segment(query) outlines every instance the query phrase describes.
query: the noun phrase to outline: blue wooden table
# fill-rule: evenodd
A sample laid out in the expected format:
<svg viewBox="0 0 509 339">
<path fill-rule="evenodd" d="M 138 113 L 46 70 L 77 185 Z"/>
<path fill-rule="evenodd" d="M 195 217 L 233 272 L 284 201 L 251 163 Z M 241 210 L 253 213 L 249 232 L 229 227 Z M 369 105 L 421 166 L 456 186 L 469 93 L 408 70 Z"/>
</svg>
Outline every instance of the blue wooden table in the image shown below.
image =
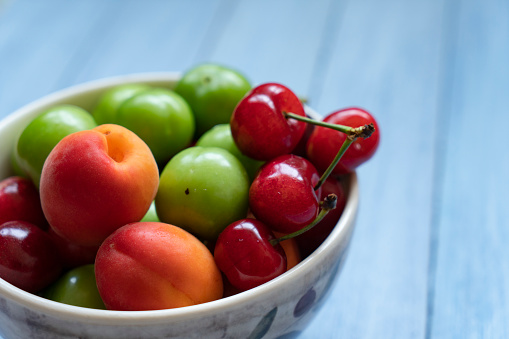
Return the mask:
<svg viewBox="0 0 509 339">
<path fill-rule="evenodd" d="M 509 157 L 509 0 L 383 0 L 285 0 L 133 1 L 0 0 L 0 119 L 29 102 L 53 91 L 75 84 L 112 75 L 150 71 L 183 71 L 200 62 L 217 62 L 239 69 L 255 84 L 271 81 L 281 82 L 309 99 L 309 104 L 323 115 L 347 106 L 363 106 L 378 118 L 382 135 L 381 145 L 375 157 L 358 170 L 361 187 L 361 208 L 348 260 L 328 300 L 301 338 L 505 338 L 509 337 Z"/>
</svg>

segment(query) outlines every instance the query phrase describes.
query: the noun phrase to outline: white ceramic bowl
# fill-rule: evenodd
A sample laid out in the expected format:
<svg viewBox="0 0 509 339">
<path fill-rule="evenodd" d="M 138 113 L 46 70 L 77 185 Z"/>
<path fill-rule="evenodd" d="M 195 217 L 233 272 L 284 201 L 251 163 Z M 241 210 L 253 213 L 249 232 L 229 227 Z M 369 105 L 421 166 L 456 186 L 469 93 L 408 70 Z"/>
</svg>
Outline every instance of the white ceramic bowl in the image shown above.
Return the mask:
<svg viewBox="0 0 509 339">
<path fill-rule="evenodd" d="M 353 229 L 358 205 L 358 189 L 357 178 L 354 174 L 349 177 L 349 187 L 347 204 L 342 217 L 332 233 L 318 249 L 293 269 L 265 284 L 251 290 L 226 298 L 203 304 L 177 309 L 150 311 L 111 311 L 82 308 L 51 301 L 26 292 L 0 279 L 0 336 L 7 338 L 170 338 L 264 338 L 290 337 L 297 334 L 305 327 L 327 295 L 333 282 L 340 271 L 345 258 Z M 10 167 L 10 157 L 16 138 L 22 130 L 37 114 L 50 107 L 59 104 L 72 104 L 91 110 L 101 93 L 115 85 L 127 83 L 140 83 L 171 88 L 179 78 L 178 73 L 144 73 L 103 79 L 68 88 L 42 98 L 18 110 L 0 122 L 0 180 L 12 174 Z M 317 115 L 308 109 L 308 115 Z"/>
</svg>

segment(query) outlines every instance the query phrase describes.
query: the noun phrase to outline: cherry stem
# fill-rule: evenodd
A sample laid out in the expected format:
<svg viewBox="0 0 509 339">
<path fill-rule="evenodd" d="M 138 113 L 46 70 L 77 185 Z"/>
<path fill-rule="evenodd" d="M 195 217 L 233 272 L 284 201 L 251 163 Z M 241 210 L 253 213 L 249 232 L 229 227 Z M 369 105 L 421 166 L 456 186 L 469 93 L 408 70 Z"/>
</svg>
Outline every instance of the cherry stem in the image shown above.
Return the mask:
<svg viewBox="0 0 509 339">
<path fill-rule="evenodd" d="M 322 175 L 320 179 L 314 188 L 315 191 L 319 189 L 332 172 L 335 167 L 339 162 L 341 158 L 351 144 L 359 137 L 366 139 L 370 137 L 375 130 L 373 123 L 357 127 L 352 127 L 343 125 L 327 123 L 322 121 L 318 121 L 304 116 L 289 112 L 283 112 L 285 118 L 290 118 L 315 125 L 332 129 L 347 134 L 347 137 L 330 165 Z"/>
<path fill-rule="evenodd" d="M 317 183 L 314 188 L 315 191 L 318 190 L 327 179 L 329 177 L 333 170 L 339 162 L 341 158 L 346 151 L 349 147 L 354 141 L 356 139 L 352 139 L 347 137 L 344 141 L 341 147 L 335 157 L 331 163 L 322 175 Z"/>
<path fill-rule="evenodd" d="M 337 198 L 336 194 L 330 194 L 320 203 L 321 207 L 320 212 L 316 218 L 310 224 L 299 230 L 295 232 L 288 234 L 276 239 L 272 239 L 269 241 L 272 246 L 274 246 L 282 241 L 290 239 L 298 236 L 304 233 L 312 228 L 322 220 L 329 212 L 331 210 L 336 208 Z"/>
<path fill-rule="evenodd" d="M 349 138 L 354 138 L 361 137 L 365 139 L 371 136 L 375 129 L 373 124 L 365 125 L 358 127 L 352 127 L 344 125 L 334 124 L 316 120 L 290 112 L 283 112 L 285 118 L 290 118 L 308 123 L 319 126 L 333 129 L 341 132 L 347 134 Z"/>
<path fill-rule="evenodd" d="M 318 182 L 314 188 L 315 191 L 319 189 L 329 176 L 351 144 L 359 137 L 366 139 L 370 137 L 375 130 L 374 125 L 375 124 L 371 123 L 369 124 L 354 128 L 350 127 L 351 129 L 350 133 L 347 136 L 341 147 L 333 160 L 326 170 L 322 175 Z M 338 124 L 334 126 L 339 126 Z"/>
</svg>

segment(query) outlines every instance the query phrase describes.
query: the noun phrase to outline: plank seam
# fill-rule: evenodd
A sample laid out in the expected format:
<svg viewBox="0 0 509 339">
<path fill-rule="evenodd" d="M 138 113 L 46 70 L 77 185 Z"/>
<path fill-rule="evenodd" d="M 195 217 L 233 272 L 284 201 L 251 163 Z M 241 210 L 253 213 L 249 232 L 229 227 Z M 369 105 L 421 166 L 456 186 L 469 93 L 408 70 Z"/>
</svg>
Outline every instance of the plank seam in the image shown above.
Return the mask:
<svg viewBox="0 0 509 339">
<path fill-rule="evenodd" d="M 80 73 L 79 70 L 83 69 L 87 64 L 89 60 L 97 51 L 93 51 L 92 53 L 83 53 L 83 49 L 91 48 L 89 46 L 94 45 L 89 43 L 89 41 L 97 40 L 98 36 L 105 40 L 107 36 L 103 33 L 106 31 L 106 27 L 112 23 L 111 14 L 114 13 L 118 6 L 119 5 L 113 2 L 107 5 L 108 10 L 104 9 L 94 18 L 95 24 L 83 38 L 81 43 L 75 50 L 67 63 L 64 67 L 60 75 L 55 84 L 55 88 L 63 88 L 68 86 L 75 82 Z M 72 73 L 71 70 L 78 70 Z"/>
<path fill-rule="evenodd" d="M 214 51 L 220 36 L 222 35 L 238 6 L 239 1 L 231 0 L 223 0 L 218 6 L 208 26 L 208 28 L 198 49 L 194 58 L 194 64 L 198 64 L 207 61 Z"/>
<path fill-rule="evenodd" d="M 322 37 L 318 49 L 317 56 L 314 63 L 308 91 L 308 103 L 319 102 L 322 91 L 325 78 L 327 72 L 331 66 L 332 60 L 331 56 L 334 48 L 334 42 L 341 28 L 342 19 L 345 13 L 348 1 L 336 1 L 332 0 L 329 4 L 325 23 L 323 29 Z M 318 113 L 323 116 L 323 112 Z"/>
<path fill-rule="evenodd" d="M 433 332 L 433 325 L 435 306 L 436 276 L 438 261 L 439 233 L 441 216 L 442 216 L 442 197 L 444 186 L 444 175 L 446 164 L 447 144 L 451 124 L 452 108 L 450 98 L 453 92 L 454 78 L 454 68 L 457 58 L 458 16 L 459 8 L 461 4 L 445 1 L 442 19 L 442 25 L 444 34 L 441 40 L 442 60 L 440 64 L 440 81 L 438 87 L 435 128 L 434 148 L 433 181 L 434 183 L 431 194 L 431 213 L 429 235 L 428 267 L 427 282 L 427 295 L 425 327 L 425 338 L 428 339 L 432 338 Z"/>
</svg>

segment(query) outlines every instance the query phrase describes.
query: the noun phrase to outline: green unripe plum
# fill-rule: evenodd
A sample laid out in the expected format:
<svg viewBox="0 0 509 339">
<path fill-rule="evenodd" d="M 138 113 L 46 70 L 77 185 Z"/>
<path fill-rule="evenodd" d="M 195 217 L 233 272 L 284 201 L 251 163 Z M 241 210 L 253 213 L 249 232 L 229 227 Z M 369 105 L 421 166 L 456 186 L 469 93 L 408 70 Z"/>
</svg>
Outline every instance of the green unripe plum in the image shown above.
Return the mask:
<svg viewBox="0 0 509 339">
<path fill-rule="evenodd" d="M 246 217 L 248 206 L 249 178 L 244 168 L 238 159 L 226 150 L 214 147 L 195 147 L 185 149 L 173 157 L 168 163 L 161 174 L 158 192 L 155 199 L 157 215 L 161 221 L 181 227 L 200 238 L 208 240 L 215 240 L 221 231 L 232 222 Z"/>
<path fill-rule="evenodd" d="M 58 142 L 66 136 L 77 131 L 88 130 L 96 127 L 97 125 L 91 114 L 79 107 L 70 105 L 59 105 L 45 111 L 30 122 L 25 128 L 18 139 L 16 147 L 16 159 L 19 166 L 32 180 L 38 188 L 43 165 L 48 155 Z"/>
<path fill-rule="evenodd" d="M 100 296 L 97 288 L 93 264 L 89 264 L 72 269 L 65 274 L 41 293 L 43 297 L 55 301 L 71 305 L 97 309 L 106 309 L 106 308 Z"/>
<path fill-rule="evenodd" d="M 159 218 L 158 218 L 155 205 L 155 201 L 153 201 L 150 206 L 149 209 L 145 215 L 140 221 L 143 222 L 160 222 Z"/>
<path fill-rule="evenodd" d="M 200 136 L 212 127 L 218 124 L 229 123 L 233 111 L 237 104 L 251 88 L 249 81 L 240 73 L 232 69 L 218 65 L 210 64 L 202 64 L 186 72 L 176 85 L 175 90 L 178 93 L 188 102 L 195 116 L 196 124 L 196 137 Z"/>
<path fill-rule="evenodd" d="M 197 142 L 195 146 L 210 147 L 217 147 L 222 148 L 228 151 L 240 160 L 247 172 L 251 180 L 253 180 L 258 170 L 265 162 L 253 159 L 241 153 L 241 152 L 236 145 L 232 136 L 230 126 L 229 124 L 220 124 L 215 126 L 203 134 Z"/>
<path fill-rule="evenodd" d="M 132 97 L 123 103 L 119 108 L 117 114 L 117 124 L 123 126 L 137 134 L 150 148 L 156 160 L 159 165 L 164 164 L 174 155 L 186 147 L 191 143 L 194 134 L 195 128 L 194 116 L 187 102 L 179 95 L 171 90 L 160 88 L 155 88 L 142 92 Z"/>
<path fill-rule="evenodd" d="M 19 164 L 18 159 L 16 155 L 16 148 L 14 147 L 13 151 L 11 154 L 10 161 L 11 159 L 11 165 L 12 171 L 15 176 L 26 177 L 28 178 L 26 173 L 24 171 Z"/>
<path fill-rule="evenodd" d="M 105 124 L 110 123 L 117 124 L 117 111 L 121 104 L 128 99 L 141 92 L 150 89 L 150 86 L 142 84 L 126 84 L 114 87 L 104 93 L 92 112 L 93 117 L 98 124 Z"/>
</svg>

